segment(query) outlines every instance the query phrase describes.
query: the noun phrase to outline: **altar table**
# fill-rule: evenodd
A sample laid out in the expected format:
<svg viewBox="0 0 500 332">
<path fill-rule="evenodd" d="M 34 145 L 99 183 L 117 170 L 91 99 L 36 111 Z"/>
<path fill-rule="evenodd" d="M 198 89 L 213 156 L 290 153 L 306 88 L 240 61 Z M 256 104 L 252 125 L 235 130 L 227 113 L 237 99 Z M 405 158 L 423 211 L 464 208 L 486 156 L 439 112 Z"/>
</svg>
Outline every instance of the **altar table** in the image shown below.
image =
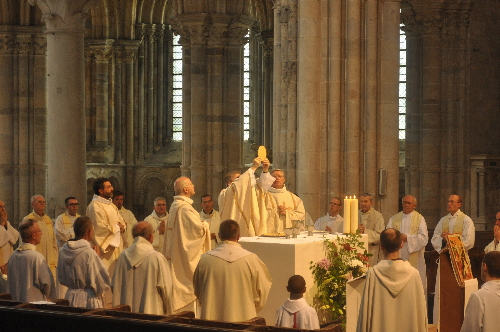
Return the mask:
<svg viewBox="0 0 500 332">
<path fill-rule="evenodd" d="M 338 237 L 344 237 L 344 235 L 338 235 L 326 234 L 324 239 L 322 234 L 315 234 L 312 236 L 307 236 L 307 232 L 302 232 L 297 238 L 285 239 L 287 238 L 253 237 L 242 237 L 239 241 L 242 247 L 257 255 L 268 267 L 272 280 L 272 285 L 267 303 L 263 309 L 257 316 L 264 317 L 267 325 L 274 325 L 276 310 L 288 299 L 289 295 L 286 289 L 287 284 L 290 277 L 297 274 L 303 276 L 306 282 L 307 289 L 304 296 L 309 305 L 312 305 L 314 296 L 317 292 L 317 288 L 314 284 L 314 280 L 310 268 L 310 261 L 315 263 L 325 258 L 323 242 L 325 238 L 334 240 Z M 365 247 L 367 247 L 368 239 L 368 234 L 362 234 L 361 241 L 365 243 Z"/>
</svg>

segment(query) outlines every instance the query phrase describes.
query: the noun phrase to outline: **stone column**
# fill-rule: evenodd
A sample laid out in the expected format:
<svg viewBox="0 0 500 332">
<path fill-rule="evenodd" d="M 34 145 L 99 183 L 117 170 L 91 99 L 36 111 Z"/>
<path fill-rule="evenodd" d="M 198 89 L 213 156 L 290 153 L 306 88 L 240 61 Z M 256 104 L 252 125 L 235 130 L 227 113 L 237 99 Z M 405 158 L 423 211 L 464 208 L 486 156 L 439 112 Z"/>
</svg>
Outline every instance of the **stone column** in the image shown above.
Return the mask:
<svg viewBox="0 0 500 332">
<path fill-rule="evenodd" d="M 273 137 L 272 132 L 273 124 L 272 113 L 273 100 L 272 102 L 273 94 L 273 86 L 272 82 L 273 72 L 273 44 L 274 40 L 272 31 L 265 31 L 261 32 L 261 44 L 263 56 L 262 59 L 262 81 L 263 79 L 262 88 L 263 93 L 262 100 L 262 107 L 264 128 L 262 128 L 263 132 L 263 140 L 262 145 L 272 148 L 272 143 Z"/>
<path fill-rule="evenodd" d="M 446 199 L 452 194 L 462 195 L 464 199 L 463 211 L 469 213 L 472 201 L 468 186 L 470 173 L 469 168 L 467 140 L 464 134 L 468 132 L 467 119 L 468 115 L 465 110 L 466 60 L 466 51 L 468 28 L 468 17 L 470 9 L 470 1 L 448 0 L 431 7 L 424 0 L 407 0 L 402 9 L 402 20 L 407 37 L 407 118 L 406 158 L 407 192 L 416 195 L 419 200 L 420 212 L 428 217 L 428 227 L 433 229 L 441 216 L 446 214 Z"/>
<path fill-rule="evenodd" d="M 47 72 L 46 91 L 47 97 L 47 201 L 55 200 L 55 214 L 63 210 L 64 200 L 67 196 L 73 195 L 83 201 L 86 196 L 86 145 L 85 132 L 84 89 L 84 38 L 86 14 L 92 5 L 97 4 L 97 0 L 47 0 L 43 1 L 29 0 L 31 5 L 37 5 L 41 10 L 46 24 L 47 48 L 47 56 L 46 60 Z M 82 205 L 80 213 L 84 209 Z"/>
</svg>

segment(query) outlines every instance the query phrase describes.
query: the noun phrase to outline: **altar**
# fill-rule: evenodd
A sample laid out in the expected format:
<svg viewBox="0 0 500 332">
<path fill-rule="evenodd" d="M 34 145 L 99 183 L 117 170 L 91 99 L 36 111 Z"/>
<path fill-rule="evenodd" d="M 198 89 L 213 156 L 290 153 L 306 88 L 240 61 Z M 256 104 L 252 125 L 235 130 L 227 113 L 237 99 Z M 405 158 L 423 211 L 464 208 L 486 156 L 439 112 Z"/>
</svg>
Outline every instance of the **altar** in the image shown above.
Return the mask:
<svg viewBox="0 0 500 332">
<path fill-rule="evenodd" d="M 272 285 L 267 303 L 258 316 L 266 319 L 267 325 L 274 325 L 276 310 L 288 299 L 289 295 L 286 289 L 287 284 L 290 277 L 297 274 L 303 276 L 306 282 L 307 291 L 304 296 L 308 304 L 312 305 L 314 296 L 317 290 L 314 284 L 314 280 L 310 268 L 310 261 L 316 263 L 325 257 L 323 245 L 325 238 L 335 241 L 338 237 L 344 237 L 344 235 L 320 234 L 315 234 L 312 236 L 307 236 L 307 232 L 303 232 L 296 238 L 287 239 L 283 237 L 276 238 L 272 237 L 242 237 L 239 241 L 242 247 L 254 253 L 265 263 L 269 270 L 272 279 Z M 362 242 L 368 244 L 368 235 L 362 234 Z"/>
</svg>

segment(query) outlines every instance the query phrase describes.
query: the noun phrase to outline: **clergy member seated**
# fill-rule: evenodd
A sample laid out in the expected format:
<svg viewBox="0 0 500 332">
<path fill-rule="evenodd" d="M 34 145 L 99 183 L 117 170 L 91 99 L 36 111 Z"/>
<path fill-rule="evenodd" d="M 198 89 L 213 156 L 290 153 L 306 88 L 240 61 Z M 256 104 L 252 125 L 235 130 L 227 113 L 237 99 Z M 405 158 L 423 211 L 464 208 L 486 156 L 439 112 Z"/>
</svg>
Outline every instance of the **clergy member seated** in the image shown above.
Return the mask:
<svg viewBox="0 0 500 332">
<path fill-rule="evenodd" d="M 500 251 L 500 213 L 499 211 L 496 215 L 496 223 L 494 227 L 493 234 L 494 238 L 492 242 L 487 245 L 484 250 L 486 254 L 487 253 L 491 251 Z"/>
<path fill-rule="evenodd" d="M 337 197 L 333 197 L 329 203 L 329 211 L 326 215 L 322 217 L 317 220 L 314 226 L 315 230 L 326 231 L 332 233 L 343 233 L 343 225 L 344 219 L 340 216 L 339 212 L 341 208 L 341 200 Z"/>
<path fill-rule="evenodd" d="M 116 266 L 112 281 L 113 293 L 113 306 L 127 304 L 131 306 L 131 312 L 161 315 L 171 314 L 170 300 L 172 285 L 170 268 L 166 259 L 162 254 L 155 250 L 152 244 L 154 239 L 154 234 L 152 226 L 148 222 L 142 221 L 133 226 L 132 233 L 134 240 L 131 246 L 124 250 L 119 257 Z"/>
<path fill-rule="evenodd" d="M 418 270 L 412 267 L 410 263 L 401 259 L 398 254 L 403 245 L 401 233 L 392 227 L 382 231 L 380 235 L 380 244 L 384 259 L 367 272 L 365 285 L 362 296 L 357 324 L 357 332 L 368 331 L 382 331 L 387 332 L 412 331 L 426 332 L 428 328 L 426 303 L 421 279 Z"/>
<path fill-rule="evenodd" d="M 73 227 L 75 238 L 67 241 L 60 249 L 57 270 L 57 276 L 60 283 L 68 288 L 65 294 L 59 294 L 70 301 L 70 306 L 76 307 L 93 308 L 104 308 L 104 302 L 103 294 L 110 288 L 110 278 L 106 267 L 96 252 L 97 248 L 92 248 L 90 243 L 94 237 L 94 228 L 91 219 L 85 216 L 81 216 L 74 221 Z"/>
<path fill-rule="evenodd" d="M 500 252 L 493 251 L 486 254 L 483 260 L 481 271 L 481 279 L 485 282 L 479 290 L 471 294 L 466 310 L 461 332 L 495 332 L 500 330 L 500 324 L 498 318 L 498 310 L 500 307 Z"/>
<path fill-rule="evenodd" d="M 28 302 L 53 300 L 57 298 L 54 280 L 52 273 L 43 255 L 36 250 L 36 246 L 41 242 L 42 232 L 36 220 L 32 219 L 23 220 L 18 228 L 22 239 L 22 243 L 11 256 L 8 263 L 8 292 L 11 294 L 14 301 Z"/>
<path fill-rule="evenodd" d="M 320 329 L 319 320 L 315 309 L 309 306 L 303 296 L 306 290 L 306 283 L 303 277 L 299 275 L 294 275 L 288 279 L 288 285 L 286 288 L 290 295 L 289 299 L 279 308 L 277 312 L 275 325 L 278 327 L 285 327 L 299 329 Z"/>
<path fill-rule="evenodd" d="M 218 247 L 201 256 L 199 263 L 195 271 L 193 281 L 195 294 L 201 304 L 201 319 L 215 320 L 231 322 L 238 322 L 248 320 L 256 316 L 266 304 L 272 281 L 266 266 L 256 255 L 242 248 L 238 241 L 240 237 L 240 227 L 235 220 L 226 220 L 221 223 L 219 231 L 220 243 Z"/>
</svg>

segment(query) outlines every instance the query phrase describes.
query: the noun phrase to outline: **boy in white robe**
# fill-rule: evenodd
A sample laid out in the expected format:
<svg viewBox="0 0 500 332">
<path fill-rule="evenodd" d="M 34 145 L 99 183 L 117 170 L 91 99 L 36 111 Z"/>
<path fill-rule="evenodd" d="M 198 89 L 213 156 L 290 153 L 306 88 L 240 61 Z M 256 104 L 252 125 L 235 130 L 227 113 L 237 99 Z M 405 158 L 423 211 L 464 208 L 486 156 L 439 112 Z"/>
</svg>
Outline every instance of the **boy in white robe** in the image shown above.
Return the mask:
<svg viewBox="0 0 500 332">
<path fill-rule="evenodd" d="M 12 255 L 9 260 L 8 277 L 8 293 L 11 294 L 14 301 L 28 302 L 53 300 L 57 298 L 56 290 L 53 275 L 43 255 L 36 250 L 36 246 L 41 242 L 42 232 L 36 220 L 32 219 L 27 219 L 20 223 L 19 230 L 22 239 L 22 243 Z"/>
<path fill-rule="evenodd" d="M 194 287 L 194 292 L 200 303 L 201 309 L 200 318 L 205 319 L 232 322 L 240 322 L 256 317 L 266 304 L 272 282 L 267 267 L 256 255 L 242 248 L 238 241 L 240 237 L 240 226 L 235 220 L 227 220 L 221 223 L 219 231 L 220 243 L 214 250 L 202 255 L 194 273 L 193 283 Z"/>
<path fill-rule="evenodd" d="M 288 283 L 287 290 L 290 294 L 289 299 L 277 310 L 275 326 L 279 327 L 283 327 L 303 329 L 320 329 L 319 320 L 315 309 L 309 306 L 303 296 L 306 290 L 306 283 L 303 277 L 299 275 L 295 275 L 289 278 Z"/>
<path fill-rule="evenodd" d="M 152 226 L 145 221 L 141 221 L 133 226 L 132 233 L 134 240 L 131 246 L 123 251 L 118 260 L 112 282 L 113 292 L 113 306 L 127 304 L 131 306 L 132 312 L 161 315 L 171 314 L 171 301 L 172 281 L 170 268 L 167 261 L 163 255 L 155 250 L 152 245 L 154 238 L 154 234 Z"/>
<path fill-rule="evenodd" d="M 69 300 L 71 306 L 75 307 L 94 308 L 104 308 L 104 302 L 103 295 L 110 287 L 110 279 L 107 269 L 90 244 L 94 237 L 94 230 L 91 219 L 85 216 L 76 219 L 73 226 L 75 239 L 71 239 L 64 244 L 60 250 L 57 270 L 59 282 L 68 288 L 65 294 L 60 295 Z"/>
<path fill-rule="evenodd" d="M 481 269 L 481 279 L 485 282 L 479 290 L 471 294 L 466 310 L 461 332 L 493 332 L 500 331 L 500 322 L 498 318 L 498 310 L 500 307 L 500 252 L 496 251 L 492 251 L 485 255 Z"/>
<path fill-rule="evenodd" d="M 419 332 L 427 332 L 428 328 L 426 303 L 421 279 L 418 270 L 412 267 L 410 263 L 403 260 L 398 256 L 403 244 L 401 233 L 392 228 L 381 231 L 380 238 L 380 247 L 385 258 L 366 273 L 366 281 L 362 295 L 357 324 L 357 332 L 379 331 L 390 332 L 410 331 Z"/>
</svg>

